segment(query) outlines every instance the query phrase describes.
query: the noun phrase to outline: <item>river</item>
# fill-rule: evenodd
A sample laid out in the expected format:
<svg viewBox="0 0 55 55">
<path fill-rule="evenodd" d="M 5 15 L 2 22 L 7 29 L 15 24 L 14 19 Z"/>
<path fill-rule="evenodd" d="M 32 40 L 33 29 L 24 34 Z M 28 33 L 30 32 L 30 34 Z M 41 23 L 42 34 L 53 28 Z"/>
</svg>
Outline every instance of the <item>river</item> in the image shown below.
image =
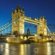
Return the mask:
<svg viewBox="0 0 55 55">
<path fill-rule="evenodd" d="M 37 43 L 33 44 L 35 43 L 31 44 L 14 44 L 4 43 L 0 43 L 0 55 L 55 55 L 55 43 L 51 43 L 47 42 L 48 43 Z"/>
</svg>

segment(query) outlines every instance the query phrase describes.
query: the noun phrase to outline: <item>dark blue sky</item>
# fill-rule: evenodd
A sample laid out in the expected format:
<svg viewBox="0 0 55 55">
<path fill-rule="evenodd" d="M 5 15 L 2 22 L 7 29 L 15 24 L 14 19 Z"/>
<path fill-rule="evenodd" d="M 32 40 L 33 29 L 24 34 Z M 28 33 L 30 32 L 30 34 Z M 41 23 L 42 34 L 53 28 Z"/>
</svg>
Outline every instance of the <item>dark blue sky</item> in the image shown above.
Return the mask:
<svg viewBox="0 0 55 55">
<path fill-rule="evenodd" d="M 8 22 L 11 18 L 12 9 L 13 11 L 16 7 L 17 6 L 19 5 L 24 8 L 26 16 L 29 16 L 33 18 L 37 17 L 35 18 L 39 17 L 38 18 L 41 16 L 45 16 L 47 20 L 47 23 L 50 24 L 55 24 L 55 0 L 0 0 L 0 26 L 3 25 Z"/>
</svg>

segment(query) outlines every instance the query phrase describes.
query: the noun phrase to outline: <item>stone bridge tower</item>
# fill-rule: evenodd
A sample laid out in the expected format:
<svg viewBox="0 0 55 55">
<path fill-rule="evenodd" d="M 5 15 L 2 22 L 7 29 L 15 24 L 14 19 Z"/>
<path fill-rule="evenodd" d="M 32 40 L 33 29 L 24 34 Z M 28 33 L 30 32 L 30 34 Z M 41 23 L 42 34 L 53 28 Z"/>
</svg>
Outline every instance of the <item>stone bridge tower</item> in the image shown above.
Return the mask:
<svg viewBox="0 0 55 55">
<path fill-rule="evenodd" d="M 19 7 L 17 7 L 12 13 L 12 33 L 17 32 L 17 33 L 22 35 L 23 33 L 24 35 L 24 10 Z"/>
<path fill-rule="evenodd" d="M 37 26 L 37 34 L 40 35 L 47 35 L 47 26 L 46 19 L 44 17 L 40 17 L 39 22 Z"/>
</svg>

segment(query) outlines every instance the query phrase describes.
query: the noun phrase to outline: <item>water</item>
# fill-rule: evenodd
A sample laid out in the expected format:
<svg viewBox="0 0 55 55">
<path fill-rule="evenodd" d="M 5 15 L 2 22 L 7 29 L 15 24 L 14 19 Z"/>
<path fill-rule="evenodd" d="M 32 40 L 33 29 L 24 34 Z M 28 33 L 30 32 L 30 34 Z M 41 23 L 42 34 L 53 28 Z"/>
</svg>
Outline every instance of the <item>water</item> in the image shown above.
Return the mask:
<svg viewBox="0 0 55 55">
<path fill-rule="evenodd" d="M 47 42 L 49 43 L 42 43 L 30 44 L 14 44 L 4 43 L 0 43 L 0 55 L 55 55 L 55 43 L 51 43 Z"/>
</svg>

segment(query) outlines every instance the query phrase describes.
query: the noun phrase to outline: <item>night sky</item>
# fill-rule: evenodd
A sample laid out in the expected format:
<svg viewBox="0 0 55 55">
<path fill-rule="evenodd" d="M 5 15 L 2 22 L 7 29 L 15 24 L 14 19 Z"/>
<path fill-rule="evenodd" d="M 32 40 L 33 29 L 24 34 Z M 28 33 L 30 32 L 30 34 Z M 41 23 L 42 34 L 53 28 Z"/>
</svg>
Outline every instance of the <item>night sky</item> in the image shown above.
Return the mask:
<svg viewBox="0 0 55 55">
<path fill-rule="evenodd" d="M 34 20 L 35 17 L 38 18 L 42 16 L 45 16 L 46 20 L 47 18 L 47 23 L 50 24 L 55 25 L 55 0 L 0 0 L 0 26 L 1 26 L 8 22 L 11 18 L 11 14 L 12 12 L 18 5 L 22 7 L 22 9 L 23 7 L 25 11 L 25 15 L 29 17 L 32 17 Z M 31 29 L 33 29 L 32 27 Z"/>
</svg>

